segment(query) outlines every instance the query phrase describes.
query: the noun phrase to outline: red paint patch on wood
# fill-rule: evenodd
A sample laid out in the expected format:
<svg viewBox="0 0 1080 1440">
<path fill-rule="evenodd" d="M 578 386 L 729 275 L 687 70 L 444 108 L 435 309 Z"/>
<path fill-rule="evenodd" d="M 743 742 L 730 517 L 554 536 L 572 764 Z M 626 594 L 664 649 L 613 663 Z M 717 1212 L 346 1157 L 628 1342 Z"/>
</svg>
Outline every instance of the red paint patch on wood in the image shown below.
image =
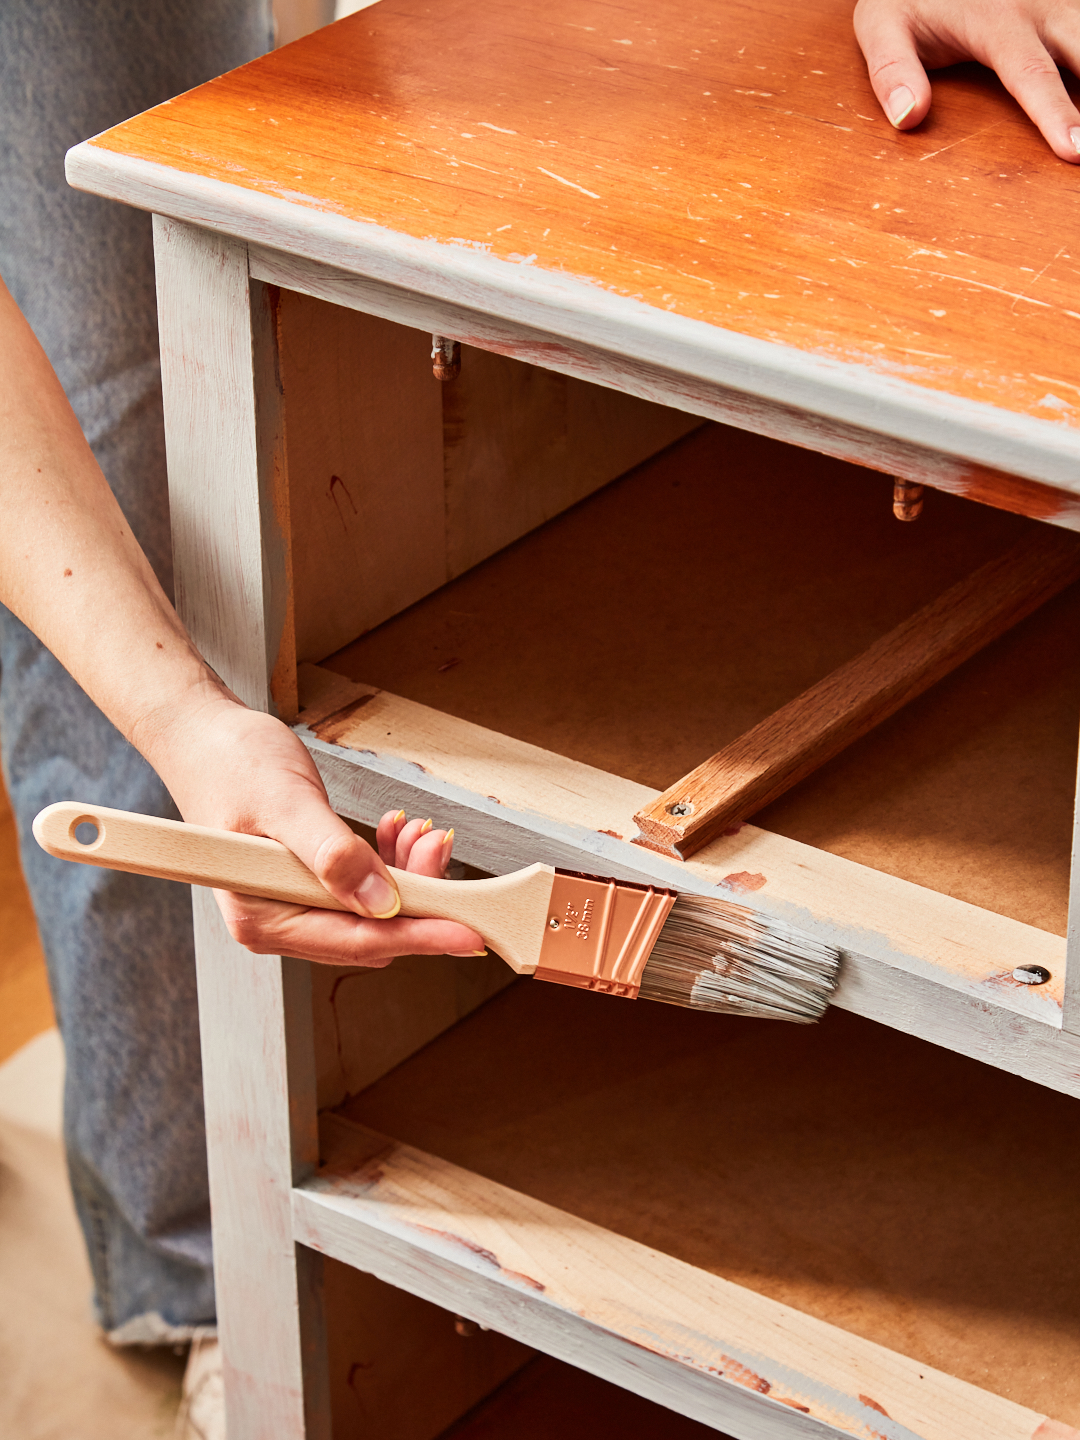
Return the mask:
<svg viewBox="0 0 1080 1440">
<path fill-rule="evenodd" d="M 337 743 L 339 738 L 348 732 L 353 717 L 366 705 L 376 698 L 375 694 L 368 694 L 361 697 L 329 715 L 312 727 L 313 733 L 319 738 L 329 743 Z"/>
<path fill-rule="evenodd" d="M 891 1418 L 888 1413 L 880 1403 L 868 1396 L 861 1394 L 857 1397 L 863 1405 L 881 1414 L 887 1418 Z"/>
<path fill-rule="evenodd" d="M 521 1272 L 504 1269 L 494 1253 L 473 1241 L 449 1231 L 425 1226 L 416 1226 L 418 1231 L 441 1238 L 465 1249 L 471 1254 L 491 1265 L 510 1280 L 515 1281 L 537 1292 L 544 1292 L 546 1287 L 543 1283 Z"/>
<path fill-rule="evenodd" d="M 470 1253 L 490 1264 L 501 1272 L 502 1268 L 495 1254 L 489 1250 L 466 1238 L 445 1230 L 424 1226 L 416 1226 L 417 1231 L 439 1237 L 465 1249 Z"/>
<path fill-rule="evenodd" d="M 543 1292 L 547 1289 L 543 1283 L 523 1273 L 505 1269 L 501 1272 L 506 1276 L 506 1278 L 519 1283 L 537 1292 Z"/>
<path fill-rule="evenodd" d="M 758 1393 L 767 1394 L 772 1390 L 771 1382 L 731 1357 L 722 1356 L 720 1365 L 710 1369 L 721 1377 Z"/>
<path fill-rule="evenodd" d="M 602 829 L 597 832 L 598 833 L 609 836 L 621 840 L 624 838 L 620 833 L 612 830 Z"/>
<path fill-rule="evenodd" d="M 737 872 L 728 875 L 719 883 L 739 892 L 750 892 L 762 889 L 768 883 L 766 878 L 763 874 L 748 872 Z"/>
</svg>

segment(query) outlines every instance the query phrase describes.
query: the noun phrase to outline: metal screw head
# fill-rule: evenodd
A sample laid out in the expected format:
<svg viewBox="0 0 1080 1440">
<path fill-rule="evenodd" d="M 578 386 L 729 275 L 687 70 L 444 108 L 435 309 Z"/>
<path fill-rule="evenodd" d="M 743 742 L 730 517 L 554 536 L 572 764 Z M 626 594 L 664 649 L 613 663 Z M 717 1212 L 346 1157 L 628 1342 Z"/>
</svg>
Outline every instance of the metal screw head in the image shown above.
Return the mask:
<svg viewBox="0 0 1080 1440">
<path fill-rule="evenodd" d="M 549 919 L 549 927 L 553 930 L 558 930 L 560 927 L 560 922 L 558 918 L 554 916 Z"/>
<path fill-rule="evenodd" d="M 693 814 L 693 804 L 688 801 L 680 801 L 668 807 L 668 813 L 674 817 L 680 818 L 689 816 Z"/>
<path fill-rule="evenodd" d="M 1013 969 L 1012 976 L 1014 980 L 1027 985 L 1039 985 L 1047 983 L 1051 978 L 1051 973 L 1043 967 L 1038 965 L 1022 965 Z"/>
</svg>

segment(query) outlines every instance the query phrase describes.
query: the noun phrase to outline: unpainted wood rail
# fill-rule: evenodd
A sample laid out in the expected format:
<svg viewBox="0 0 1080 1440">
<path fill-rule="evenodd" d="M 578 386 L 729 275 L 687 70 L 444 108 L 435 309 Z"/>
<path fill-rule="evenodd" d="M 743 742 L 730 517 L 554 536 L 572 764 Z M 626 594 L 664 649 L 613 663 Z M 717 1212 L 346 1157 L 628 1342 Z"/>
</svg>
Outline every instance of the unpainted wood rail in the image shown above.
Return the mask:
<svg viewBox="0 0 1080 1440">
<path fill-rule="evenodd" d="M 633 817 L 641 830 L 634 843 L 684 860 L 727 829 L 765 807 L 1080 577 L 1080 541 L 1068 534 L 1042 526 L 1040 530 L 971 573 L 866 649 L 692 770 Z"/>
</svg>

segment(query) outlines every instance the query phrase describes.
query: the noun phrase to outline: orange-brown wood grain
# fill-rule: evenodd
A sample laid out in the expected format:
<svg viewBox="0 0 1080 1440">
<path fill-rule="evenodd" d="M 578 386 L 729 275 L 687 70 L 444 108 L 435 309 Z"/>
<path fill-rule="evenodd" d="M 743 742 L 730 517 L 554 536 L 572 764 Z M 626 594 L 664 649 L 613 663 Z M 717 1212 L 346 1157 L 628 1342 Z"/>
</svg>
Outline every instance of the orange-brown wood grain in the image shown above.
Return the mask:
<svg viewBox="0 0 1080 1440">
<path fill-rule="evenodd" d="M 499 0 L 449 0 L 435 8 L 408 0 L 381 3 L 110 131 L 94 145 L 414 236 L 485 249 L 495 256 L 587 278 L 618 293 L 729 329 L 1073 427 L 1080 416 L 1080 377 L 1073 359 L 1080 334 L 1080 265 L 1071 250 L 1080 175 L 1051 155 L 1026 117 L 987 71 L 961 66 L 938 77 L 932 115 L 915 133 L 895 133 L 878 112 L 851 29 L 850 0 L 682 5 L 671 0 L 615 5 L 605 0 L 558 0 L 542 5 Z"/>
</svg>

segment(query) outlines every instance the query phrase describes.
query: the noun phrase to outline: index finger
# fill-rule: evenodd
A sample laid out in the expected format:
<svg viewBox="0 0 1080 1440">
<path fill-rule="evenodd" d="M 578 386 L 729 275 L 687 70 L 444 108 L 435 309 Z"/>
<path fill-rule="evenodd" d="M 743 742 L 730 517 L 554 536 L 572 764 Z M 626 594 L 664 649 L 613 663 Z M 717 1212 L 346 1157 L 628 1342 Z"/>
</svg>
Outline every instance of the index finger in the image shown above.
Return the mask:
<svg viewBox="0 0 1080 1440">
<path fill-rule="evenodd" d="M 919 57 L 909 17 L 881 0 L 859 0 L 853 20 L 856 37 L 864 56 L 874 93 L 891 124 L 898 129 L 911 129 L 925 119 L 931 105 L 931 87 L 924 67 Z"/>
<path fill-rule="evenodd" d="M 1013 32 L 995 39 L 987 54 L 986 63 L 992 66 L 1005 86 L 1036 125 L 1051 148 L 1060 159 L 1072 163 L 1080 162 L 1080 113 L 1069 97 L 1055 61 L 1033 29 L 1027 32 Z"/>
</svg>

